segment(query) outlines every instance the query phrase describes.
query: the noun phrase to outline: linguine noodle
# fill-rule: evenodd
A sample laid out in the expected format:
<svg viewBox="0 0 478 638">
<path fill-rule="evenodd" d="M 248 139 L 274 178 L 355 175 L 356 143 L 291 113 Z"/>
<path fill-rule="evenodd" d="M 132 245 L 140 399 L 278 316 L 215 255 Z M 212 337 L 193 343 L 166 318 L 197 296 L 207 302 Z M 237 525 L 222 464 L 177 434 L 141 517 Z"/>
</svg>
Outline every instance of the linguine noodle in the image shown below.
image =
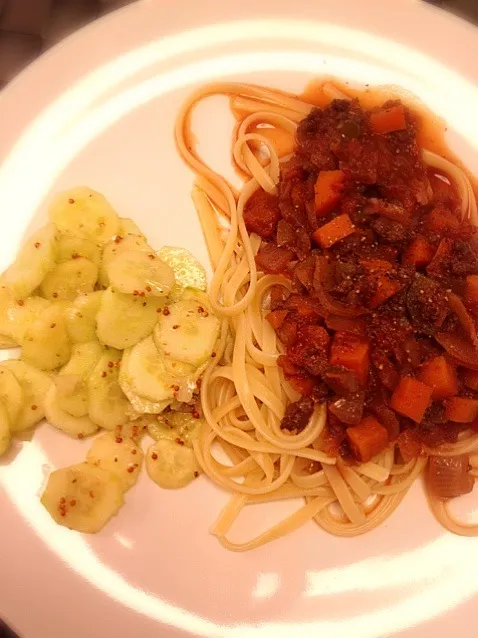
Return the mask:
<svg viewBox="0 0 478 638">
<path fill-rule="evenodd" d="M 190 96 L 178 115 L 175 130 L 177 147 L 182 158 L 196 175 L 193 197 L 215 271 L 209 292 L 212 307 L 221 319 L 221 333 L 215 357 L 205 373 L 201 388 L 204 423 L 194 447 L 201 468 L 212 481 L 233 494 L 211 530 L 225 547 L 234 551 L 253 549 L 291 532 L 312 519 L 324 529 L 337 536 L 355 536 L 369 531 L 383 522 L 392 514 L 427 464 L 427 455 L 403 464 L 393 443 L 371 462 L 351 467 L 324 452 L 321 445 L 326 419 L 325 405 L 318 406 L 305 429 L 296 434 L 281 430 L 280 423 L 289 402 L 297 400 L 298 395 L 286 381 L 276 362 L 282 348 L 273 329 L 265 319 L 271 285 L 291 286 L 285 277 L 258 274 L 254 260 L 261 243 L 260 237 L 248 234 L 243 219 L 244 205 L 259 187 L 272 194 L 276 193 L 281 159 L 269 133 L 276 129 L 293 138 L 298 122 L 310 112 L 312 106 L 294 96 L 248 84 L 218 83 L 203 87 Z M 239 192 L 204 163 L 189 143 L 188 133 L 192 111 L 198 103 L 215 94 L 229 97 L 234 110 L 243 116 L 235 130 L 232 155 L 235 166 L 248 178 Z M 242 543 L 231 542 L 227 535 L 243 508 L 249 505 L 302 496 L 304 503 L 296 512 L 256 537 Z M 427 150 L 423 150 L 423 161 L 448 176 L 458 189 L 462 203 L 462 216 L 478 224 L 477 207 L 472 187 L 465 173 L 451 162 Z M 446 504 L 429 495 L 432 510 L 444 527 L 458 534 L 478 536 L 478 526 L 460 524 L 448 511 Z M 478 435 L 467 430 L 456 443 L 425 452 L 449 456 L 478 451 Z M 322 86 L 323 95 L 331 99 L 348 97 L 331 83 Z"/>
</svg>

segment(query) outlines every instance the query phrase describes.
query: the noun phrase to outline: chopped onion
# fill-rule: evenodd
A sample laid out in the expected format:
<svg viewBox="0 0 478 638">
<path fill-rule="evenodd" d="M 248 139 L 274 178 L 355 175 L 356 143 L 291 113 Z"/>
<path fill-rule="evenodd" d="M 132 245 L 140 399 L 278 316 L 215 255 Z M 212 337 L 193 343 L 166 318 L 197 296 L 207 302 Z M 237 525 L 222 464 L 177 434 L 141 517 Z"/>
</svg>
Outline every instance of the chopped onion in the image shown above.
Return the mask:
<svg viewBox="0 0 478 638">
<path fill-rule="evenodd" d="M 465 333 L 475 347 L 478 346 L 478 341 L 476 329 L 474 322 L 460 298 L 452 292 L 448 293 L 449 305 L 452 310 L 456 314 Z"/>
<path fill-rule="evenodd" d="M 358 306 L 353 306 L 334 300 L 328 292 L 326 292 L 324 285 L 324 279 L 326 275 L 327 262 L 325 257 L 318 257 L 316 263 L 313 285 L 318 299 L 324 309 L 328 314 L 332 314 L 344 317 L 357 317 L 368 313 L 368 309 Z"/>
<path fill-rule="evenodd" d="M 469 471 L 469 458 L 467 454 L 455 456 L 431 456 L 429 460 L 428 477 L 428 485 L 432 494 L 438 499 L 443 500 L 454 498 L 472 491 L 474 484 L 474 480 Z"/>
<path fill-rule="evenodd" d="M 462 365 L 473 370 L 478 370 L 478 348 L 475 347 L 467 341 L 456 335 L 442 332 L 435 335 L 436 341 L 453 357 Z"/>
<path fill-rule="evenodd" d="M 196 383 L 188 377 L 184 377 L 178 381 L 179 389 L 176 394 L 177 400 L 184 403 L 188 403 L 192 400 L 194 391 L 196 388 Z"/>
</svg>

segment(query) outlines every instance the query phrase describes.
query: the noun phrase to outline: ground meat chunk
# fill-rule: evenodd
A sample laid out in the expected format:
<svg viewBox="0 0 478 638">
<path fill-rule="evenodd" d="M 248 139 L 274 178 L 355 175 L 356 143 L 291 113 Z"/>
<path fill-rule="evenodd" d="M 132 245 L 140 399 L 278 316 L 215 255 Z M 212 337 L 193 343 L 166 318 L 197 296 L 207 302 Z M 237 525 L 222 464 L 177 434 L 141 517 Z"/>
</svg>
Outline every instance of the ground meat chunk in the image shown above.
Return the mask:
<svg viewBox="0 0 478 638">
<path fill-rule="evenodd" d="M 278 247 L 273 244 L 264 244 L 256 257 L 256 262 L 259 269 L 269 273 L 279 273 L 284 271 L 294 256 L 294 253 L 290 250 Z"/>
<path fill-rule="evenodd" d="M 279 208 L 279 201 L 277 197 L 266 192 L 259 188 L 249 199 L 244 208 L 244 220 L 247 230 L 251 233 L 255 233 L 264 239 L 268 239 L 272 237 L 275 231 L 281 216 Z"/>
<path fill-rule="evenodd" d="M 415 327 L 427 334 L 432 334 L 442 326 L 448 314 L 448 303 L 445 292 L 438 283 L 431 279 L 420 275 L 415 278 L 407 293 L 407 307 Z"/>
<path fill-rule="evenodd" d="M 391 243 L 400 242 L 406 239 L 407 235 L 407 230 L 404 225 L 385 217 L 379 217 L 373 221 L 371 225 L 376 234 L 384 240 Z"/>
<path fill-rule="evenodd" d="M 451 261 L 451 271 L 453 275 L 458 277 L 461 276 L 474 275 L 478 274 L 478 257 L 468 242 L 462 241 L 456 241 L 453 246 Z"/>
<path fill-rule="evenodd" d="M 281 428 L 290 431 L 295 430 L 298 432 L 302 431 L 307 425 L 313 413 L 314 403 L 312 399 L 308 397 L 303 397 L 299 401 L 289 404 L 281 423 Z"/>
</svg>

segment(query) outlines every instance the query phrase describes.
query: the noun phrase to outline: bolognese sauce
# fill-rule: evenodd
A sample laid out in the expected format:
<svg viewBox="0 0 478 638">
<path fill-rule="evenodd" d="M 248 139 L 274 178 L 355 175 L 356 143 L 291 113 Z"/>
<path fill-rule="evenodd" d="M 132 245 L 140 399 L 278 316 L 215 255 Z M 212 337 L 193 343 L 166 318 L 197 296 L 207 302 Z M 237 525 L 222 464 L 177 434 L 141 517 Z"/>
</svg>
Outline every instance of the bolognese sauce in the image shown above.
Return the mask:
<svg viewBox="0 0 478 638">
<path fill-rule="evenodd" d="M 286 275 L 293 289 L 277 286 L 271 292 L 269 320 L 284 348 L 277 364 L 301 398 L 288 407 L 282 422 L 283 429 L 300 431 L 307 422 L 315 402 L 327 402 L 327 427 L 323 445 L 329 453 L 365 463 L 397 439 L 404 460 L 416 457 L 422 449 L 456 441 L 461 429 L 478 428 L 478 361 L 475 356 L 478 303 L 478 246 L 475 226 L 461 218 L 461 202 L 451 181 L 425 164 L 417 138 L 418 119 L 401 101 L 393 100 L 366 111 L 357 100 L 338 100 L 321 109 L 313 109 L 297 127 L 295 152 L 283 162 L 276 196 L 257 190 L 244 207 L 244 221 L 249 232 L 258 234 L 263 240 L 255 261 L 260 272 Z"/>
</svg>

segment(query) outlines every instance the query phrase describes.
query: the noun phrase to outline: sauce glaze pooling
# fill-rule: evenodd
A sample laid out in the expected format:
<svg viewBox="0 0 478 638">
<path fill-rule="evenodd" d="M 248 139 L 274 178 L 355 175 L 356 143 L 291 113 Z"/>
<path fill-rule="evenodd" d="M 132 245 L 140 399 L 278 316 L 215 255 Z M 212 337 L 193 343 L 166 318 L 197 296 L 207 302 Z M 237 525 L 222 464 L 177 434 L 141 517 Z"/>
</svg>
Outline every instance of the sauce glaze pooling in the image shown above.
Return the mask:
<svg viewBox="0 0 478 638">
<path fill-rule="evenodd" d="M 277 360 L 285 375 L 303 399 L 289 407 L 283 421 L 283 429 L 299 431 L 307 421 L 312 402 L 328 401 L 328 424 L 324 442 L 327 452 L 366 462 L 397 437 L 405 460 L 418 455 L 424 445 L 430 447 L 455 441 L 460 431 L 474 425 L 478 412 L 478 373 L 463 373 L 462 365 L 473 358 L 477 342 L 475 322 L 478 310 L 478 245 L 474 226 L 461 220 L 460 197 L 447 177 L 424 165 L 418 135 L 419 119 L 397 99 L 366 110 L 358 100 L 334 100 L 322 109 L 315 109 L 298 125 L 295 152 L 282 165 L 277 197 L 259 191 L 248 200 L 243 216 L 249 231 L 259 234 L 264 240 L 255 261 L 262 272 L 284 274 L 292 279 L 292 294 L 281 287 L 273 288 L 268 318 L 286 350 Z"/>
</svg>

